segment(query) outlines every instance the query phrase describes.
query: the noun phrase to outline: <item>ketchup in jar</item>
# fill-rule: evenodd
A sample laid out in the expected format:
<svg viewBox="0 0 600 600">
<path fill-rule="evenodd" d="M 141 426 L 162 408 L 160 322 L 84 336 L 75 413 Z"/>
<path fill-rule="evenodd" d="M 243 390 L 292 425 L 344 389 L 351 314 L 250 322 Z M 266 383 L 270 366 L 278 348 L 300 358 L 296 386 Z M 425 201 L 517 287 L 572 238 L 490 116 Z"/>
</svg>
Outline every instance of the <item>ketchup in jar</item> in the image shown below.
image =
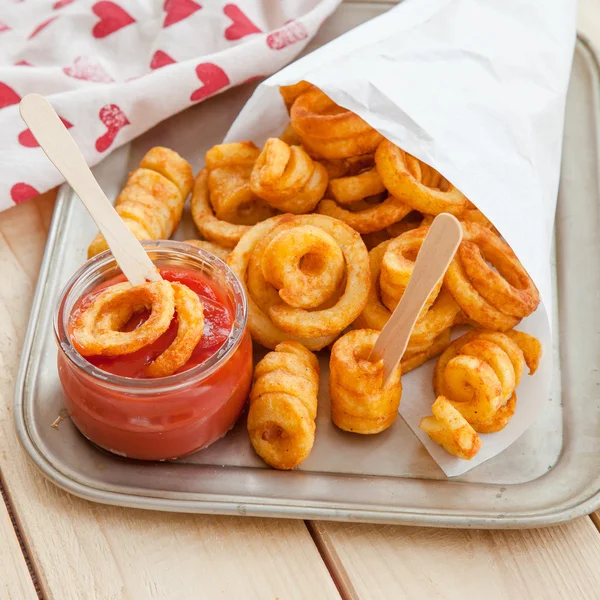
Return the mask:
<svg viewBox="0 0 600 600">
<path fill-rule="evenodd" d="M 203 334 L 187 362 L 173 374 L 165 377 L 149 378 L 145 377 L 145 367 L 170 346 L 177 333 L 176 314 L 168 328 L 157 340 L 135 352 L 118 356 L 80 356 L 72 342 L 69 330 L 74 316 L 86 308 L 103 289 L 125 280 L 111 254 L 107 252 L 98 255 L 83 265 L 73 276 L 61 294 L 55 319 L 55 333 L 58 345 L 58 371 L 70 416 L 83 435 L 102 448 L 122 456 L 148 460 L 172 459 L 194 452 L 209 445 L 227 433 L 235 423 L 246 404 L 252 377 L 252 344 L 246 327 L 247 307 L 242 284 L 223 262 L 203 250 L 179 242 L 155 241 L 143 244 L 165 280 L 184 284 L 197 294 L 203 305 L 204 321 Z M 140 312 L 133 315 L 123 330 L 134 330 L 148 315 Z"/>
</svg>

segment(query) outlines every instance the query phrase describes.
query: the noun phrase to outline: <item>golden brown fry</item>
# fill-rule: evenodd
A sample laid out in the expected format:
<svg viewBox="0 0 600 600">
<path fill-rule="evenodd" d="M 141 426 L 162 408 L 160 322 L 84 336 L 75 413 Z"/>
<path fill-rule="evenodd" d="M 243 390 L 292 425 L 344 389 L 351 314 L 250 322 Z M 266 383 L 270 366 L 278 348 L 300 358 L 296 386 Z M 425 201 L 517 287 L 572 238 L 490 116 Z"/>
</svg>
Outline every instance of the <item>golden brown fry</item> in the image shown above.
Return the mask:
<svg viewBox="0 0 600 600">
<path fill-rule="evenodd" d="M 244 234 L 251 229 L 251 226 L 245 225 L 239 225 L 220 220 L 216 217 L 209 200 L 209 195 L 207 179 L 208 179 L 208 170 L 202 169 L 195 180 L 191 200 L 191 207 L 192 217 L 196 226 L 203 237 L 212 242 L 228 248 L 234 248 Z"/>
<path fill-rule="evenodd" d="M 314 209 L 323 196 L 328 184 L 327 170 L 317 162 L 312 160 L 308 154 L 299 146 L 290 146 L 280 139 L 270 138 L 266 142 L 254 165 L 250 179 L 250 186 L 253 193 L 268 202 L 271 206 L 284 212 L 299 214 L 310 212 Z"/>
<path fill-rule="evenodd" d="M 472 427 L 444 396 L 439 396 L 432 406 L 433 415 L 422 418 L 420 422 L 420 428 L 427 433 L 432 440 L 442 446 L 447 452 L 464 460 L 471 460 L 477 453 L 481 446 L 481 440 Z"/>
<path fill-rule="evenodd" d="M 275 211 L 263 200 L 254 194 L 251 188 L 250 179 L 253 167 L 259 156 L 260 150 L 251 142 L 240 142 L 216 145 L 206 153 L 206 167 L 208 171 L 208 177 L 207 182 L 210 202 L 216 216 L 219 220 L 238 225 L 253 225 L 274 215 Z"/>
<path fill-rule="evenodd" d="M 385 186 L 391 194 L 422 213 L 435 215 L 446 212 L 456 215 L 460 215 L 466 207 L 468 201 L 464 195 L 434 169 L 396 146 L 388 140 L 384 140 L 378 147 L 375 156 L 377 170 Z"/>
<path fill-rule="evenodd" d="M 436 365 L 433 382 L 436 395 L 446 397 L 478 433 L 490 433 L 499 431 L 507 425 L 514 413 L 517 399 L 515 391 L 519 383 L 526 364 L 535 371 L 541 352 L 541 345 L 538 340 L 522 332 L 510 332 L 504 333 L 480 329 L 476 329 L 467 333 L 451 343 L 441 355 Z M 530 362 L 526 361 L 522 347 L 526 349 Z"/>
<path fill-rule="evenodd" d="M 254 382 L 250 396 L 250 405 L 247 424 L 251 442 L 258 455 L 268 464 L 277 469 L 293 469 L 307 457 L 313 446 L 315 435 L 315 421 L 317 410 L 317 398 L 319 386 L 319 365 L 315 356 L 298 342 L 285 341 L 277 345 L 274 351 L 269 353 L 257 364 L 254 375 Z"/>
<path fill-rule="evenodd" d="M 508 244 L 486 227 L 474 222 L 463 222 L 463 240 L 445 276 L 445 284 L 464 313 L 472 320 L 486 328 L 501 331 L 509 331 L 524 317 L 532 313 L 538 307 L 540 299 L 538 290 Z M 487 265 L 489 261 L 495 269 Z"/>
<path fill-rule="evenodd" d="M 383 380 L 383 361 L 370 362 L 368 358 L 378 336 L 378 331 L 362 329 L 349 332 L 336 341 L 331 351 L 329 388 L 331 400 L 331 413 L 334 424 L 342 430 L 363 434 L 375 434 L 387 429 L 394 421 L 397 415 L 402 391 L 400 365 L 394 370 L 384 387 Z"/>
<path fill-rule="evenodd" d="M 356 114 L 339 106 L 318 88 L 313 86 L 305 90 L 295 98 L 290 110 L 290 118 L 292 126 L 301 139 L 304 147 L 313 157 L 327 159 L 339 159 L 371 153 L 375 150 L 383 138 L 381 135 Z"/>
<path fill-rule="evenodd" d="M 115 209 L 138 240 L 169 238 L 177 227 L 181 218 L 184 203 L 192 187 L 193 177 L 190 165 L 174 151 L 163 147 L 154 147 L 143 158 L 138 169 L 131 174 L 125 186 L 115 202 Z M 108 248 L 103 236 L 99 233 L 88 248 L 88 259 Z"/>
<path fill-rule="evenodd" d="M 415 350 L 408 347 L 401 361 L 401 369 L 403 375 L 417 368 L 440 354 L 449 346 L 451 339 L 451 329 L 448 328 L 437 336 L 428 348 Z"/>
<path fill-rule="evenodd" d="M 242 238 L 227 262 L 246 287 L 249 305 L 249 327 L 252 338 L 270 349 L 288 338 L 299 341 L 311 350 L 321 349 L 333 341 L 358 315 L 364 306 L 369 288 L 368 253 L 359 235 L 343 223 L 322 215 L 283 215 L 258 224 Z"/>
<path fill-rule="evenodd" d="M 157 340 L 168 329 L 174 314 L 175 308 L 174 289 L 168 281 L 160 280 L 133 287 L 130 283 L 126 282 L 110 286 L 97 295 L 89 306 L 77 313 L 74 319 L 71 334 L 74 346 L 82 356 L 118 356 L 132 353 Z M 149 318 L 134 331 L 120 331 L 135 313 L 143 309 L 151 309 Z"/>
</svg>

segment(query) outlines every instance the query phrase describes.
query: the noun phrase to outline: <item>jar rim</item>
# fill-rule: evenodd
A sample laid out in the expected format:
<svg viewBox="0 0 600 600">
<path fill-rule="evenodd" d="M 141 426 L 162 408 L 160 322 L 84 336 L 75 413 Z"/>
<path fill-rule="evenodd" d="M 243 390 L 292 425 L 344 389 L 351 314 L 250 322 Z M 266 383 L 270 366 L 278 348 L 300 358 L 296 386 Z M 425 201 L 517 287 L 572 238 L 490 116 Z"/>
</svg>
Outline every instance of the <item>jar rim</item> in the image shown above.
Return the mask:
<svg viewBox="0 0 600 600">
<path fill-rule="evenodd" d="M 59 296 L 54 315 L 53 325 L 56 342 L 66 358 L 86 376 L 105 387 L 113 390 L 148 395 L 174 391 L 200 382 L 216 372 L 233 354 L 239 346 L 245 333 L 248 316 L 247 298 L 242 284 L 237 276 L 224 261 L 203 249 L 181 242 L 169 240 L 151 240 L 141 242 L 148 254 L 154 254 L 153 260 L 165 259 L 167 265 L 169 256 L 188 259 L 205 268 L 222 275 L 234 298 L 234 311 L 232 328 L 226 341 L 217 351 L 202 363 L 182 372 L 159 378 L 132 378 L 114 374 L 95 366 L 83 357 L 75 348 L 68 333 L 68 322 L 71 310 L 77 300 L 90 290 L 80 292 L 76 286 L 87 279 L 91 279 L 103 270 L 116 269 L 121 272 L 110 250 L 106 250 L 90 259 L 77 269 L 64 286 Z"/>
</svg>

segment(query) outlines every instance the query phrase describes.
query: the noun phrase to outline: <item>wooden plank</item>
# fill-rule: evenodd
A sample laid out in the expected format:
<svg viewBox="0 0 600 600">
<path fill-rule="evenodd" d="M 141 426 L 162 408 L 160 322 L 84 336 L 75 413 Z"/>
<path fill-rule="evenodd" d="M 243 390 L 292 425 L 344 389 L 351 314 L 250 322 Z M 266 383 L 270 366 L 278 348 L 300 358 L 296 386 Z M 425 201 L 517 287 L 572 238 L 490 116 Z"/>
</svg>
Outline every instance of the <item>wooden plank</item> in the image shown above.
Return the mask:
<svg viewBox="0 0 600 600">
<path fill-rule="evenodd" d="M 300 521 L 230 518 L 144 512 L 92 504 L 69 495 L 48 482 L 31 466 L 17 441 L 12 418 L 12 395 L 21 346 L 29 315 L 29 308 L 47 233 L 52 196 L 45 196 L 0 213 L 0 270 L 7 285 L 0 285 L 0 468 L 42 589 L 47 600 L 78 600 L 83 597 L 107 600 L 135 599 L 242 598 L 340 598 L 337 590 L 304 523 Z"/>
<path fill-rule="evenodd" d="M 24 557 L 22 552 L 6 506 L 0 495 L 0 598 L 8 600 L 36 600 L 38 596 L 36 592 Z"/>
<path fill-rule="evenodd" d="M 589 518 L 585 517 L 568 524 L 546 529 L 514 531 L 453 530 L 315 522 L 311 526 L 331 571 L 335 572 L 343 597 L 365 600 L 385 598 L 443 598 L 447 600 L 463 600 L 467 598 L 485 598 L 489 600 L 512 600 L 516 598 L 527 598 L 596 600 L 600 589 L 600 536 Z"/>
</svg>

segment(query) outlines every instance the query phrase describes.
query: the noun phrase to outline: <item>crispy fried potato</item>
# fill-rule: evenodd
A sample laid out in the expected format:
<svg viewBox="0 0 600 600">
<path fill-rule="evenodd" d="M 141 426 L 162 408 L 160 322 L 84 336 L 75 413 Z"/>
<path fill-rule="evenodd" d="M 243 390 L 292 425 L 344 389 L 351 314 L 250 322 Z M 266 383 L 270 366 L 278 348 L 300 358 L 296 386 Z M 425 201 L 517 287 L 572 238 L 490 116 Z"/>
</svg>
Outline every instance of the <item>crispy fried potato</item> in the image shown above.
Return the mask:
<svg viewBox="0 0 600 600">
<path fill-rule="evenodd" d="M 176 229 L 181 218 L 184 203 L 191 189 L 193 180 L 191 166 L 173 150 L 161 147 L 154 147 L 146 154 L 140 163 L 140 167 L 131 174 L 125 186 L 115 202 L 115 209 L 136 238 L 140 240 L 169 238 Z M 88 248 L 88 259 L 108 248 L 103 236 L 99 233 Z"/>
<path fill-rule="evenodd" d="M 433 416 L 423 417 L 420 422 L 420 428 L 427 433 L 432 440 L 442 446 L 447 452 L 464 460 L 471 460 L 477 453 L 481 446 L 481 441 L 477 433 L 461 414 L 445 397 L 439 396 L 432 406 Z"/>
<path fill-rule="evenodd" d="M 301 214 L 311 212 L 316 206 L 323 196 L 328 185 L 328 177 L 326 169 L 312 158 L 299 146 L 290 146 L 282 140 L 275 138 L 270 138 L 266 142 L 253 167 L 250 179 L 250 188 L 255 195 L 263 199 L 275 209 L 294 214 Z"/>
<path fill-rule="evenodd" d="M 186 243 L 209 252 L 226 262 L 228 258 L 230 253 L 230 249 L 222 246 L 216 243 L 203 240 L 192 239 L 190 240 L 185 240 L 184 244 Z"/>
<path fill-rule="evenodd" d="M 360 434 L 375 434 L 387 429 L 396 419 L 402 391 L 400 365 L 396 368 L 384 386 L 383 381 L 383 361 L 370 362 L 368 358 L 378 336 L 378 331 L 362 329 L 349 332 L 336 341 L 331 351 L 329 388 L 331 400 L 331 414 L 333 422 L 338 428 Z"/>
<path fill-rule="evenodd" d="M 317 410 L 317 397 L 319 385 L 319 366 L 316 357 L 302 345 L 296 342 L 286 341 L 277 345 L 274 351 L 269 353 L 257 364 L 254 375 L 254 382 L 251 392 L 247 426 L 251 442 L 256 452 L 267 464 L 277 469 L 293 469 L 307 457 L 313 446 L 316 426 L 315 421 Z"/>
</svg>

